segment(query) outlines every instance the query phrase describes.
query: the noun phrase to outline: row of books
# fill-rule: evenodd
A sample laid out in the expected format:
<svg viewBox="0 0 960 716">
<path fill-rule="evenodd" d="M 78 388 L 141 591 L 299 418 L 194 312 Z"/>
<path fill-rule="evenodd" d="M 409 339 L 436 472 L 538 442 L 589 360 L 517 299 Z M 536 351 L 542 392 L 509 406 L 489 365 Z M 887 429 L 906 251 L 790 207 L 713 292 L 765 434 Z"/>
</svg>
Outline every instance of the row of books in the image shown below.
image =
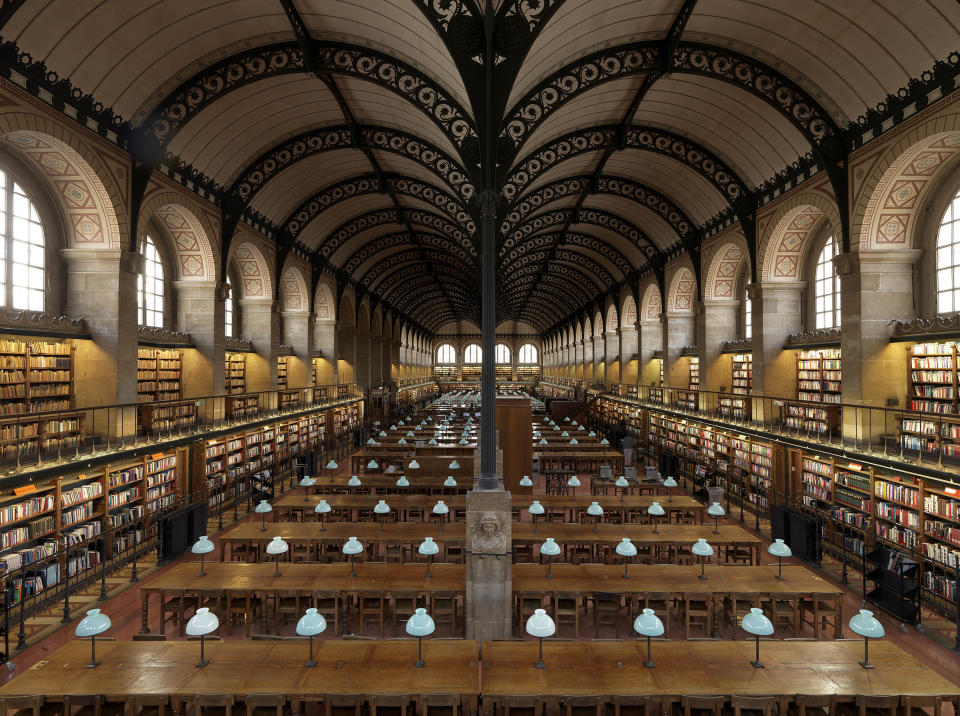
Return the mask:
<svg viewBox="0 0 960 716">
<path fill-rule="evenodd" d="M 919 490 L 913 487 L 879 480 L 874 480 L 874 494 L 879 497 L 903 503 L 911 506 L 915 508 L 919 506 Z"/>
<path fill-rule="evenodd" d="M 103 491 L 102 484 L 98 481 L 94 481 L 84 485 L 76 487 L 65 492 L 61 492 L 61 506 L 68 507 L 78 503 L 83 502 L 102 495 Z"/>
<path fill-rule="evenodd" d="M 0 507 L 0 525 L 8 524 L 31 516 L 50 511 L 55 509 L 55 499 L 53 495 L 46 495 L 29 498 L 17 504 Z"/>
</svg>

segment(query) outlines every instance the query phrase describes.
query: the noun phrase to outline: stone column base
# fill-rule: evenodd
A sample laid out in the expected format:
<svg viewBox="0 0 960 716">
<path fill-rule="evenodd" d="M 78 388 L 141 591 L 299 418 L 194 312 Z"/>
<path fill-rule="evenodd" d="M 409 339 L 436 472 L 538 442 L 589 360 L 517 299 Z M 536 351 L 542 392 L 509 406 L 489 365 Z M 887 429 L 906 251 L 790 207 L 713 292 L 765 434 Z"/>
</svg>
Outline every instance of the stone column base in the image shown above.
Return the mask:
<svg viewBox="0 0 960 716">
<path fill-rule="evenodd" d="M 492 491 L 470 490 L 467 495 L 466 568 L 466 639 L 495 640 L 511 638 L 512 633 L 512 542 L 511 493 L 502 490 Z"/>
</svg>

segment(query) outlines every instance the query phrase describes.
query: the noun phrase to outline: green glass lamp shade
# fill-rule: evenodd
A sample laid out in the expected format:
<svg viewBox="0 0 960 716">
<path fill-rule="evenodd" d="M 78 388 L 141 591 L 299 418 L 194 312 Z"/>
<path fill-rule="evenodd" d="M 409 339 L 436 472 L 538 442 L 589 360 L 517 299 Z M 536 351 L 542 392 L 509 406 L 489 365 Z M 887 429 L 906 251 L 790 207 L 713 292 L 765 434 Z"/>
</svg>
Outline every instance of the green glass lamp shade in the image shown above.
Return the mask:
<svg viewBox="0 0 960 716">
<path fill-rule="evenodd" d="M 571 422 L 571 426 L 575 427 L 578 426 L 578 422 L 574 420 L 572 421 Z"/>
<path fill-rule="evenodd" d="M 653 516 L 658 517 L 665 515 L 665 511 L 658 501 L 654 501 L 647 507 L 647 513 Z"/>
<path fill-rule="evenodd" d="M 409 487 L 410 483 L 407 477 L 403 475 L 401 475 L 396 482 L 396 487 Z"/>
<path fill-rule="evenodd" d="M 530 487 L 534 484 L 531 479 L 528 475 L 524 475 L 519 482 L 519 486 Z"/>
<path fill-rule="evenodd" d="M 389 506 L 384 500 L 379 500 L 377 504 L 373 507 L 373 512 L 377 514 L 388 514 L 391 508 Z"/>
<path fill-rule="evenodd" d="M 398 444 L 402 445 L 406 445 L 407 443 L 405 439 L 404 438 L 400 438 L 398 441 Z"/>
<path fill-rule="evenodd" d="M 616 487 L 625 488 L 629 486 L 629 481 L 623 476 L 619 476 L 615 483 Z"/>
<path fill-rule="evenodd" d="M 430 438 L 430 439 L 428 442 L 429 445 L 434 446 L 438 444 L 436 439 L 434 438 Z"/>
<path fill-rule="evenodd" d="M 579 444 L 577 440 L 578 439 L 572 438 L 569 443 L 571 445 L 577 445 Z"/>
<path fill-rule="evenodd" d="M 389 428 L 390 431 L 395 431 L 397 430 L 397 426 L 394 424 L 392 424 Z"/>
<path fill-rule="evenodd" d="M 568 415 L 567 417 L 565 417 L 563 422 L 569 423 L 570 421 L 570 419 Z"/>
<path fill-rule="evenodd" d="M 282 554 L 288 551 L 289 545 L 280 536 L 276 536 L 266 545 L 266 553 L 268 554 L 275 555 Z"/>
<path fill-rule="evenodd" d="M 438 554 L 439 548 L 433 537 L 426 537 L 422 543 L 418 547 L 418 553 L 425 556 Z"/>
<path fill-rule="evenodd" d="M 261 500 L 254 508 L 255 513 L 267 513 L 272 512 L 272 506 L 265 500 Z"/>
<path fill-rule="evenodd" d="M 525 626 L 526 633 L 538 638 L 544 638 L 552 636 L 556 633 L 556 626 L 552 618 L 542 609 L 536 609 L 534 613 L 528 619 Z"/>
<path fill-rule="evenodd" d="M 533 515 L 540 515 L 544 514 L 545 510 L 539 501 L 535 500 L 528 508 L 528 512 Z"/>
<path fill-rule="evenodd" d="M 326 469 L 328 469 L 333 470 L 338 469 L 338 464 L 332 459 L 330 459 L 326 465 Z"/>
<path fill-rule="evenodd" d="M 412 438 L 415 437 L 414 433 L 413 431 L 409 431 L 406 433 L 406 437 Z"/>
<path fill-rule="evenodd" d="M 378 437 L 383 438 L 387 437 L 387 433 L 385 431 L 381 430 L 378 434 Z"/>
<path fill-rule="evenodd" d="M 645 607 L 640 615 L 638 615 L 634 622 L 634 629 L 640 636 L 647 637 L 657 637 L 661 636 L 666 632 L 663 623 L 655 614 L 654 610 Z"/>
<path fill-rule="evenodd" d="M 448 468 L 451 470 L 456 470 L 460 468 L 460 465 L 458 461 L 454 460 L 452 460 L 449 465 Z"/>
<path fill-rule="evenodd" d="M 453 476 L 448 476 L 443 483 L 445 487 L 457 487 L 457 482 Z"/>
<path fill-rule="evenodd" d="M 600 442 L 600 444 L 604 446 L 608 446 L 609 445 L 609 441 L 605 438 L 603 438 Z"/>
<path fill-rule="evenodd" d="M 663 486 L 670 488 L 677 487 L 678 484 L 674 477 L 668 476 L 663 482 Z"/>
<path fill-rule="evenodd" d="M 772 623 L 763 613 L 761 609 L 755 607 L 750 609 L 750 613 L 743 615 L 741 622 L 741 628 L 746 632 L 754 636 L 768 636 L 774 634 L 774 628 Z"/>
<path fill-rule="evenodd" d="M 554 538 L 546 538 L 545 542 L 540 545 L 540 554 L 546 556 L 558 556 L 561 552 L 561 548 L 559 544 L 557 544 Z"/>
<path fill-rule="evenodd" d="M 879 620 L 874 617 L 873 611 L 862 609 L 849 620 L 848 627 L 856 634 L 868 638 L 881 638 L 885 636 L 885 630 Z"/>
<path fill-rule="evenodd" d="M 420 467 L 419 463 L 416 459 L 412 459 L 409 463 L 407 467 L 409 468 L 407 469 L 419 469 Z"/>
<path fill-rule="evenodd" d="M 547 445 L 548 445 L 548 441 L 546 439 L 542 438 L 541 438 L 538 444 L 542 446 Z"/>
<path fill-rule="evenodd" d="M 581 425 L 578 428 L 579 431 L 584 431 L 586 430 L 585 426 Z"/>
<path fill-rule="evenodd" d="M 428 636 L 435 631 L 435 625 L 434 621 L 424 608 L 417 608 L 412 616 L 407 620 L 405 629 L 408 634 L 415 637 L 421 637 Z"/>
<path fill-rule="evenodd" d="M 185 626 L 185 633 L 189 636 L 204 636 L 213 632 L 219 627 L 219 621 L 216 615 L 211 612 L 208 607 L 202 607 L 197 609 L 193 617 L 189 620 Z"/>
<path fill-rule="evenodd" d="M 75 636 L 82 638 L 89 637 L 93 637 L 103 633 L 112 627 L 111 619 L 99 609 L 92 609 L 87 611 L 86 615 L 77 625 L 75 629 Z"/>
<path fill-rule="evenodd" d="M 625 557 L 633 557 L 637 555 L 637 547 L 631 542 L 629 538 L 622 538 L 620 542 L 617 545 L 615 550 L 618 555 Z"/>
<path fill-rule="evenodd" d="M 449 513 L 449 508 L 445 504 L 443 500 L 438 500 L 432 509 L 433 514 L 443 515 Z"/>
<path fill-rule="evenodd" d="M 461 438 L 458 442 L 459 445 L 467 445 L 468 443 L 467 439 L 463 438 Z"/>
<path fill-rule="evenodd" d="M 366 465 L 366 469 L 371 470 L 376 470 L 380 467 L 379 466 L 376 460 L 371 459 Z"/>
<path fill-rule="evenodd" d="M 364 549 L 362 544 L 358 541 L 356 537 L 349 537 L 347 542 L 342 547 L 342 554 L 351 555 L 362 553 Z"/>
<path fill-rule="evenodd" d="M 368 439 L 367 444 L 372 446 L 377 444 L 375 439 L 372 437 Z"/>
<path fill-rule="evenodd" d="M 569 433 L 566 431 L 562 431 L 561 433 L 561 437 L 569 437 Z"/>
<path fill-rule="evenodd" d="M 595 431 L 591 430 L 588 434 L 588 437 L 592 437 L 590 438 L 596 437 L 596 435 Z"/>
<path fill-rule="evenodd" d="M 701 557 L 708 557 L 713 555 L 714 551 L 711 545 L 708 544 L 705 538 L 699 538 L 696 543 L 692 544 L 691 551 L 694 555 Z"/>
<path fill-rule="evenodd" d="M 789 546 L 784 543 L 783 539 L 777 538 L 769 545 L 767 552 L 773 556 L 783 558 L 792 556 L 792 551 Z"/>
<path fill-rule="evenodd" d="M 714 502 L 708 507 L 707 512 L 709 516 L 716 517 L 720 517 L 726 514 L 724 509 L 719 502 Z"/>
<path fill-rule="evenodd" d="M 202 536 L 191 546 L 191 552 L 194 554 L 206 554 L 214 551 L 215 547 L 214 543 L 206 536 Z"/>
<path fill-rule="evenodd" d="M 327 627 L 326 621 L 323 615 L 319 614 L 317 608 L 308 608 L 303 616 L 298 620 L 296 627 L 296 634 L 300 636 L 305 636 L 309 637 L 318 635 L 325 631 Z"/>
<path fill-rule="evenodd" d="M 592 501 L 587 509 L 587 513 L 592 516 L 598 517 L 603 514 L 603 510 L 597 501 Z"/>
<path fill-rule="evenodd" d="M 328 513 L 332 510 L 331 506 L 327 503 L 325 499 L 321 499 L 315 507 L 314 509 L 315 513 L 319 514 L 323 514 Z"/>
<path fill-rule="evenodd" d="M 302 487 L 308 488 L 313 486 L 316 484 L 316 480 L 310 476 L 305 476 L 300 480 L 299 485 Z"/>
<path fill-rule="evenodd" d="M 568 480 L 567 485 L 571 487 L 580 487 L 581 483 L 576 475 L 572 475 Z"/>
<path fill-rule="evenodd" d="M 360 480 L 357 475 L 352 475 L 346 484 L 351 487 L 358 487 L 362 484 Z"/>
</svg>

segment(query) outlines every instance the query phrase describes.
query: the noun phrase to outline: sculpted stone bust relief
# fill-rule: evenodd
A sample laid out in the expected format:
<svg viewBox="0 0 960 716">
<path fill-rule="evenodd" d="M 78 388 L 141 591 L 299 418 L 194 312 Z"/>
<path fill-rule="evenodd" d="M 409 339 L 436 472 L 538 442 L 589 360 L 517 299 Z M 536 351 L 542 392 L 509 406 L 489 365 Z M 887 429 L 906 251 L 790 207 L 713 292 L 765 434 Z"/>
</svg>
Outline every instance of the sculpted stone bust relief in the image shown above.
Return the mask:
<svg viewBox="0 0 960 716">
<path fill-rule="evenodd" d="M 478 523 L 474 528 L 472 536 L 472 552 L 477 553 L 506 553 L 506 537 L 501 524 L 496 514 L 492 512 L 484 512 Z"/>
</svg>

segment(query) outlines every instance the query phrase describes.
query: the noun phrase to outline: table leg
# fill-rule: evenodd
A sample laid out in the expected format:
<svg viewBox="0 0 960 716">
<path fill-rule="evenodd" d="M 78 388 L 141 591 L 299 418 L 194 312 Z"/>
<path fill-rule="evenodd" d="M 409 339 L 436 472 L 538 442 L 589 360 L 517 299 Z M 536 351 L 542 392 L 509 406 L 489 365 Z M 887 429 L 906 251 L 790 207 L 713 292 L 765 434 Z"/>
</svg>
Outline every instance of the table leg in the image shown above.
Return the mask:
<svg viewBox="0 0 960 716">
<path fill-rule="evenodd" d="M 843 635 L 842 634 L 843 614 L 842 613 L 843 599 L 842 596 L 835 599 L 835 639 L 841 639 Z"/>
<path fill-rule="evenodd" d="M 149 597 L 149 593 L 142 589 L 141 592 L 141 632 L 139 633 L 145 634 L 149 633 L 148 623 Z"/>
</svg>

